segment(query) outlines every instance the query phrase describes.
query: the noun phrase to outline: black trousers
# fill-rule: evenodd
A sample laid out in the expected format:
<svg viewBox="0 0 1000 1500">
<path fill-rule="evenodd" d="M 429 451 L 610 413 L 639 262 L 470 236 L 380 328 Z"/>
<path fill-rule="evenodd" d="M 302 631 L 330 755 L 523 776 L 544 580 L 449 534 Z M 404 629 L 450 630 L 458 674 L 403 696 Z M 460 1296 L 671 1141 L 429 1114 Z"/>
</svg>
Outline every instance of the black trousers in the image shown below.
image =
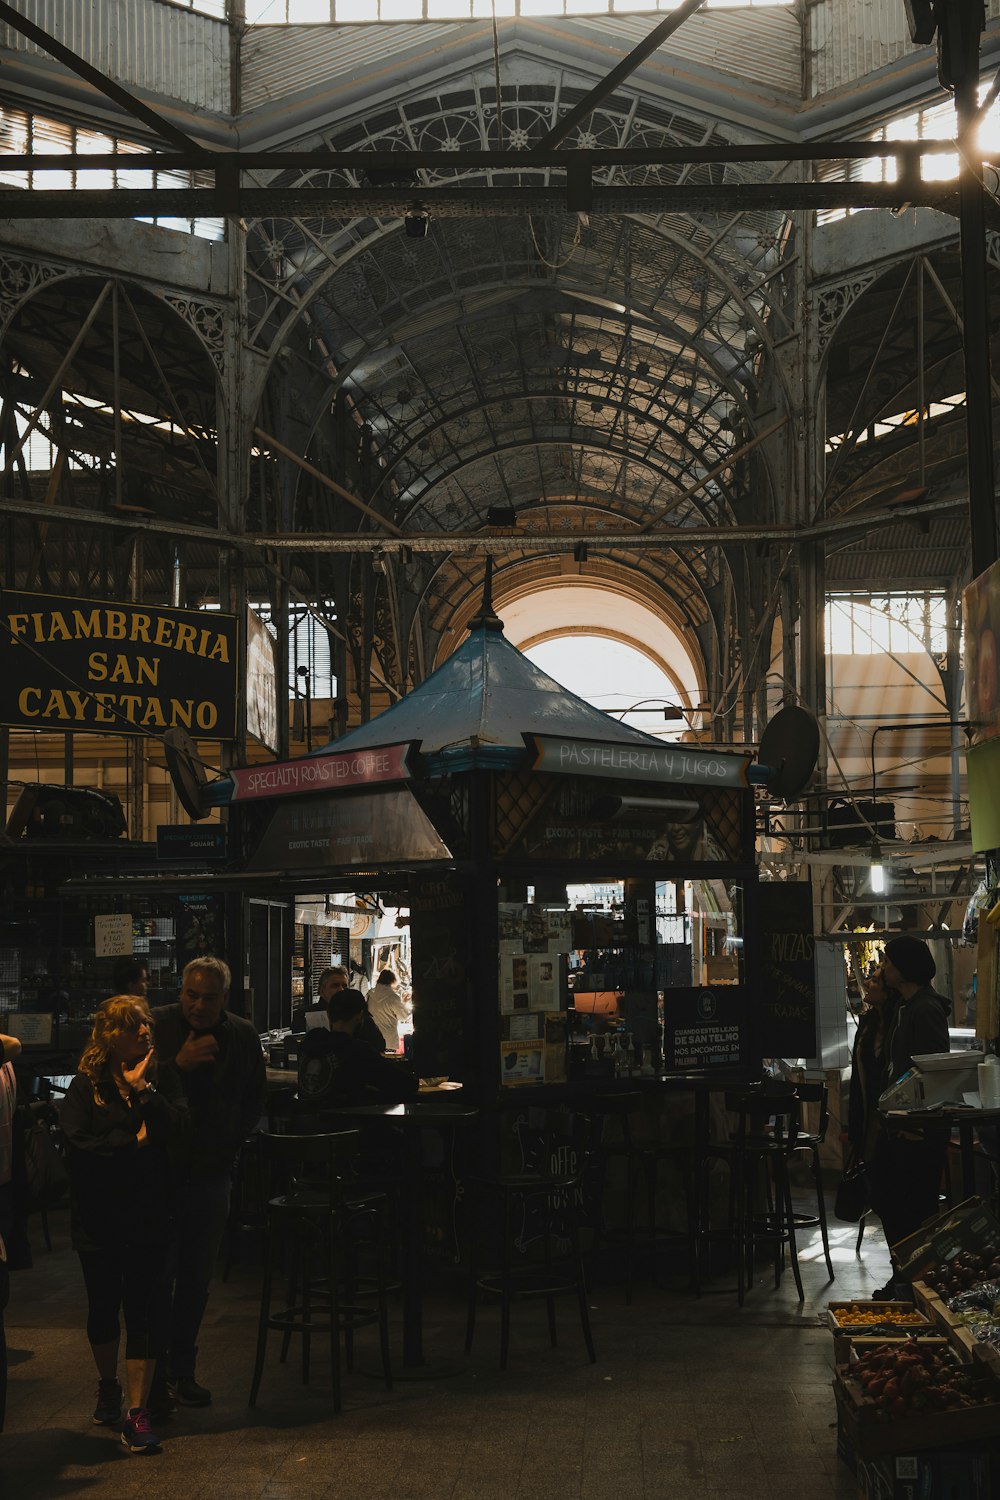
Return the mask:
<svg viewBox="0 0 1000 1500">
<path fill-rule="evenodd" d="M 124 1318 L 126 1334 L 125 1359 L 154 1359 L 162 1355 L 166 1348 L 169 1311 L 169 1296 L 167 1280 L 168 1245 L 116 1246 L 95 1250 L 78 1251 L 84 1277 L 88 1300 L 87 1336 L 92 1345 L 106 1344 L 120 1336 L 120 1317 Z"/>
<path fill-rule="evenodd" d="M 879 1140 L 871 1173 L 875 1208 L 882 1222 L 890 1248 L 917 1230 L 924 1221 L 939 1212 L 939 1196 L 948 1143 L 947 1128 L 936 1126 L 917 1139 L 909 1139 L 885 1132 Z"/>
</svg>

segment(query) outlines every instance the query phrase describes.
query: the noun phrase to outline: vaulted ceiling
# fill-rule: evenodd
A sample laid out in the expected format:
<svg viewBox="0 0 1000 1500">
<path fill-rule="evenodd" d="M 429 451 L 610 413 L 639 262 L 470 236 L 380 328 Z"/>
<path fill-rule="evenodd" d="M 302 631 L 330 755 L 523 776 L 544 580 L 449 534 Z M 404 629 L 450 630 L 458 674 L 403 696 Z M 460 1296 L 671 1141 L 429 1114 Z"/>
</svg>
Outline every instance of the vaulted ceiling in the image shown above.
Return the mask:
<svg viewBox="0 0 1000 1500">
<path fill-rule="evenodd" d="M 811 85 L 802 28 L 827 6 L 710 12 L 694 18 L 600 99 L 593 93 L 654 23 L 642 16 L 503 23 L 478 23 L 377 28 L 251 28 L 226 54 L 234 109 L 223 107 L 203 61 L 198 108 L 132 61 L 124 82 L 210 146 L 309 152 L 308 166 L 258 165 L 242 179 L 265 195 L 230 228 L 242 266 L 244 385 L 220 385 L 202 346 L 152 299 L 122 290 L 101 309 L 71 369 L 76 390 L 100 397 L 116 384 L 126 405 L 158 419 L 158 429 L 130 432 L 127 494 L 77 478 L 71 505 L 133 504 L 138 514 L 275 538 L 302 532 L 316 543 L 285 551 L 292 586 L 306 596 L 352 600 L 364 594 L 378 542 L 398 632 L 393 681 L 425 670 L 447 625 L 473 605 L 487 552 L 496 557 L 499 592 L 577 572 L 632 575 L 698 638 L 705 657 L 737 663 L 773 609 L 789 546 L 768 527 L 858 517 L 830 558 L 865 552 L 870 577 L 953 578 L 962 567 L 963 530 L 950 511 L 924 527 L 872 532 L 865 514 L 914 489 L 954 500 L 964 480 L 960 408 L 916 431 L 904 425 L 877 444 L 858 435 L 915 403 L 917 361 L 928 401 L 963 391 L 955 220 L 926 251 L 937 278 L 917 319 L 913 256 L 890 257 L 849 309 L 824 353 L 829 377 L 813 460 L 821 465 L 824 434 L 854 434 L 811 496 L 798 492 L 796 453 L 817 367 L 800 342 L 809 325 L 813 217 L 782 199 L 811 169 L 766 149 L 852 133 L 903 98 L 933 92 L 931 51 L 886 44 L 882 84 L 827 60 L 828 92 Z M 8 32 L 7 102 L 147 141 L 150 132 Z M 17 312 L 5 348 L 37 390 L 47 385 L 100 287 L 79 276 L 58 281 Z M 560 167 L 535 159 L 567 113 L 584 109 L 559 150 L 592 156 L 597 212 L 570 208 Z M 246 469 L 219 479 L 210 444 L 217 399 L 243 410 Z M 81 450 L 107 454 L 113 413 L 77 407 L 71 417 Z M 216 554 L 190 541 L 187 555 L 209 589 Z M 271 589 L 275 567 L 251 553 L 251 588 Z M 367 154 L 405 153 L 399 172 L 364 169 Z M 652 158 L 716 147 L 717 161 L 657 161 Z M 167 588 L 169 552 L 151 541 L 149 558 Z M 463 153 L 500 151 L 514 161 L 468 165 Z M 302 188 L 328 193 L 329 202 L 303 207 Z M 74 258 L 73 223 L 63 222 L 63 255 Z M 769 190 L 755 208 L 739 195 L 746 186 Z M 855 254 L 841 225 L 845 278 Z M 124 279 L 141 282 L 145 268 L 134 259 Z M 983 56 L 998 44 L 992 22 Z M 148 11 L 156 0 L 120 0 Z M 320 478 L 281 453 L 303 457 Z M 174 235 L 178 258 L 192 241 Z"/>
</svg>

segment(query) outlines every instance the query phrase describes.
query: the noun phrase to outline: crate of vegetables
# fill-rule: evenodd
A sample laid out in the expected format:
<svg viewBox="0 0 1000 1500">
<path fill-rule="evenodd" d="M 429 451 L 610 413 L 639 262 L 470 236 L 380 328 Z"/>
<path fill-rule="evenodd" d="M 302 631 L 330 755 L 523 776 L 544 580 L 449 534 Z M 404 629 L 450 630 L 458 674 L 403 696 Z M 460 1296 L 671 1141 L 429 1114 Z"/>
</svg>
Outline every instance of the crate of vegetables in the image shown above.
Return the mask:
<svg viewBox="0 0 1000 1500">
<path fill-rule="evenodd" d="M 988 1437 L 1000 1431 L 1000 1385 L 981 1364 L 962 1364 L 946 1342 L 908 1340 L 880 1343 L 853 1354 L 850 1364 L 838 1367 L 836 1388 L 838 1409 L 849 1436 L 862 1458 L 869 1458 L 894 1453 L 929 1449 Z"/>
<path fill-rule="evenodd" d="M 913 1288 L 917 1304 L 925 1311 L 935 1327 L 945 1332 L 969 1357 L 981 1360 L 1000 1377 L 1000 1278 L 995 1261 L 975 1274 L 964 1275 L 956 1285 L 949 1276 L 931 1273 L 927 1281 L 916 1281 Z"/>
</svg>

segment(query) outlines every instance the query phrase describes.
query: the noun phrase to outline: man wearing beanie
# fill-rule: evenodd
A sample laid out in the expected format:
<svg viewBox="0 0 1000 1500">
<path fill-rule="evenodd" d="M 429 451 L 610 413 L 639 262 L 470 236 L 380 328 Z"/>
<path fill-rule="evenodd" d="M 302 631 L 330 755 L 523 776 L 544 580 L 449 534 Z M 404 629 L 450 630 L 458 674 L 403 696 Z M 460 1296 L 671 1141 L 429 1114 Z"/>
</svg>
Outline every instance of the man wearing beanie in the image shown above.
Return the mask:
<svg viewBox="0 0 1000 1500">
<path fill-rule="evenodd" d="M 884 1051 L 886 1088 L 900 1079 L 913 1065 L 913 1055 L 950 1051 L 948 1023 L 950 1001 L 931 987 L 937 968 L 927 944 L 912 936 L 902 935 L 887 942 L 883 967 L 884 982 L 896 998 L 888 1021 Z M 902 1132 L 895 1128 L 879 1137 L 872 1174 L 876 1209 L 883 1223 L 887 1243 L 892 1246 L 916 1230 L 927 1219 L 939 1211 L 939 1194 L 949 1132 L 931 1127 L 919 1132 Z M 875 1297 L 909 1296 L 909 1286 L 893 1279 Z"/>
<path fill-rule="evenodd" d="M 889 941 L 886 946 L 883 973 L 887 986 L 899 996 L 889 1028 L 886 1086 L 898 1081 L 912 1066 L 913 1055 L 950 1051 L 948 1016 L 951 1008 L 949 1000 L 930 986 L 936 974 L 936 965 L 927 944 L 914 937 L 903 935 Z"/>
</svg>

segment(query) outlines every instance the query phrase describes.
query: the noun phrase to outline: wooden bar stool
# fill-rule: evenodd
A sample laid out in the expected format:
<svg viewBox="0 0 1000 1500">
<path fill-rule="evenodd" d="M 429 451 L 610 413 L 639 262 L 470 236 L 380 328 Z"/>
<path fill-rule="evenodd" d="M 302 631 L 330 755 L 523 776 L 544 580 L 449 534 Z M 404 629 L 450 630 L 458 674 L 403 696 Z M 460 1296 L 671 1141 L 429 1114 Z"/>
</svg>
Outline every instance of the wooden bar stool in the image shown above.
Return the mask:
<svg viewBox="0 0 1000 1500">
<path fill-rule="evenodd" d="M 506 1370 L 509 1350 L 511 1309 L 514 1299 L 545 1298 L 551 1346 L 557 1346 L 555 1297 L 572 1293 L 577 1299 L 583 1335 L 590 1362 L 597 1360 L 590 1323 L 579 1230 L 583 1202 L 585 1157 L 580 1141 L 543 1128 L 523 1170 L 474 1173 L 466 1178 L 471 1210 L 469 1282 L 465 1351 L 471 1354 L 479 1294 L 499 1297 L 501 1310 L 500 1369 Z M 541 1258 L 514 1266 L 515 1251 L 522 1255 L 533 1242 Z"/>
<path fill-rule="evenodd" d="M 585 1128 L 585 1189 L 589 1221 L 593 1230 L 595 1249 L 604 1244 L 625 1246 L 626 1303 L 631 1304 L 635 1270 L 637 1177 L 646 1170 L 645 1154 L 634 1142 L 630 1117 L 641 1104 L 642 1096 L 637 1091 L 600 1095 L 588 1100 L 579 1113 Z M 608 1211 L 609 1179 L 617 1163 L 622 1168 L 624 1192 L 624 1222 L 611 1222 Z"/>
<path fill-rule="evenodd" d="M 313 1335 L 326 1335 L 329 1345 L 334 1412 L 341 1410 L 340 1341 L 343 1333 L 350 1368 L 354 1332 L 367 1325 L 378 1324 L 382 1365 L 386 1388 L 391 1389 L 387 1294 L 380 1223 L 385 1198 L 378 1194 L 364 1194 L 349 1180 L 350 1167 L 358 1149 L 359 1131 L 344 1131 L 326 1134 L 297 1136 L 262 1134 L 260 1141 L 272 1187 L 280 1183 L 286 1188 L 267 1203 L 267 1236 L 255 1362 L 248 1405 L 255 1406 L 263 1371 L 269 1330 L 282 1332 L 282 1361 L 295 1334 L 301 1338 L 302 1380 L 308 1383 Z M 374 1228 L 376 1306 L 358 1305 L 354 1295 L 358 1225 L 363 1222 Z M 283 1272 L 287 1278 L 284 1305 L 272 1308 L 273 1282 Z"/>
<path fill-rule="evenodd" d="M 775 1286 L 780 1284 L 786 1245 L 800 1302 L 804 1297 L 797 1256 L 794 1216 L 788 1174 L 788 1158 L 795 1145 L 797 1130 L 797 1102 L 793 1085 L 725 1094 L 726 1108 L 737 1116 L 737 1126 L 727 1146 L 731 1165 L 732 1215 L 737 1262 L 738 1303 L 742 1306 L 748 1285 L 752 1286 L 757 1247 L 768 1244 L 773 1251 Z M 719 1154 L 722 1148 L 718 1142 L 712 1151 Z"/>
<path fill-rule="evenodd" d="M 820 1157 L 820 1148 L 825 1139 L 829 1122 L 827 1088 L 825 1083 L 802 1082 L 795 1085 L 795 1094 L 800 1107 L 797 1133 L 791 1153 L 808 1152 L 810 1159 L 810 1170 L 816 1198 L 817 1209 L 814 1215 L 796 1213 L 795 1218 L 797 1228 L 819 1228 L 830 1282 L 835 1279 L 829 1244 L 828 1226 Z M 818 1121 L 813 1132 L 803 1129 L 801 1105 L 818 1105 Z M 863 1234 L 863 1220 L 859 1237 Z"/>
</svg>

